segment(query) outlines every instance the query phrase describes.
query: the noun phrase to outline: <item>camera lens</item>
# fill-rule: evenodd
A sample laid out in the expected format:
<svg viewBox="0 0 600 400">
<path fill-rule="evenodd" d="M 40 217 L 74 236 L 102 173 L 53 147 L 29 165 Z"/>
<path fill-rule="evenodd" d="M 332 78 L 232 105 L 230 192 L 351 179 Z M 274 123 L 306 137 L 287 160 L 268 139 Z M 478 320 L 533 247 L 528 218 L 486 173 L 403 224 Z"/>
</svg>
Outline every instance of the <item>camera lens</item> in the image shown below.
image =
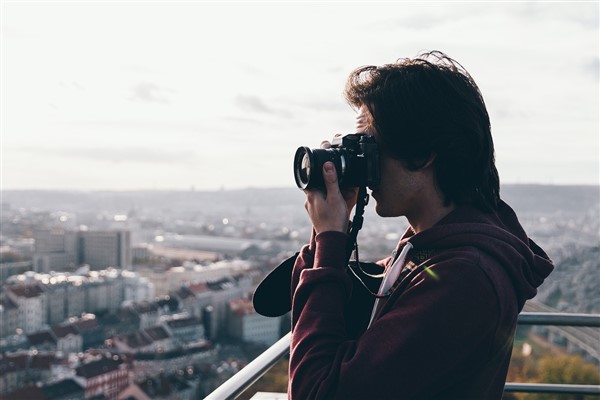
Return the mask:
<svg viewBox="0 0 600 400">
<path fill-rule="evenodd" d="M 345 161 L 340 149 L 311 149 L 307 147 L 299 147 L 296 152 L 294 160 L 294 175 L 297 186 L 301 189 L 325 188 L 322 172 L 323 164 L 328 161 L 333 162 L 338 173 L 338 179 L 342 177 L 345 167 Z"/>
<path fill-rule="evenodd" d="M 294 174 L 297 186 L 302 189 L 305 189 L 308 185 L 311 179 L 311 171 L 313 170 L 312 159 L 313 161 L 312 152 L 308 147 L 299 147 L 296 152 L 294 163 Z"/>
<path fill-rule="evenodd" d="M 300 177 L 303 182 L 308 182 L 311 170 L 310 163 L 310 159 L 308 155 L 309 154 L 305 154 L 302 159 L 299 174 L 300 172 Z"/>
</svg>

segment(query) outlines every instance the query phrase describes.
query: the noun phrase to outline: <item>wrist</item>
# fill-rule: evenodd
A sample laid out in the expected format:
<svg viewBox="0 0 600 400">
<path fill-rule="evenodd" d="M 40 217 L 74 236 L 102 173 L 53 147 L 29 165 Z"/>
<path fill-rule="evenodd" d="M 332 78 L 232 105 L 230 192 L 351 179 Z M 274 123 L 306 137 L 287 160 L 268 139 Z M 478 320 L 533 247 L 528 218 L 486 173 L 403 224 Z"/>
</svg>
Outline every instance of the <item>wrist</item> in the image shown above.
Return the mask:
<svg viewBox="0 0 600 400">
<path fill-rule="evenodd" d="M 349 237 L 347 233 L 339 231 L 325 231 L 316 234 L 315 243 L 316 247 L 315 252 L 315 267 L 326 267 L 342 269 L 346 267 L 346 258 L 347 244 Z"/>
</svg>

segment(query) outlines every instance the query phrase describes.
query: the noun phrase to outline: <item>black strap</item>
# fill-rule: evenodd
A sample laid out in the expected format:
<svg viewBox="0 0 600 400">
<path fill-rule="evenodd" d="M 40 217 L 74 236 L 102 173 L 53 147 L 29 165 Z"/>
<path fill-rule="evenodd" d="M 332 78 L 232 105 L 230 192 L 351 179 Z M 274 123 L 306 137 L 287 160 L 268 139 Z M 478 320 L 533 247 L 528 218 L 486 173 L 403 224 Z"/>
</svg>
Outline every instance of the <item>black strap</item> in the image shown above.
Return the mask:
<svg viewBox="0 0 600 400">
<path fill-rule="evenodd" d="M 347 251 L 346 266 L 349 263 L 353 252 L 356 246 L 358 233 L 362 227 L 364 219 L 363 215 L 365 207 L 368 203 L 369 197 L 367 193 L 366 186 L 361 186 L 363 187 L 359 187 L 358 197 L 355 211 L 354 216 L 351 223 L 349 233 L 350 239 L 347 246 Z"/>
</svg>

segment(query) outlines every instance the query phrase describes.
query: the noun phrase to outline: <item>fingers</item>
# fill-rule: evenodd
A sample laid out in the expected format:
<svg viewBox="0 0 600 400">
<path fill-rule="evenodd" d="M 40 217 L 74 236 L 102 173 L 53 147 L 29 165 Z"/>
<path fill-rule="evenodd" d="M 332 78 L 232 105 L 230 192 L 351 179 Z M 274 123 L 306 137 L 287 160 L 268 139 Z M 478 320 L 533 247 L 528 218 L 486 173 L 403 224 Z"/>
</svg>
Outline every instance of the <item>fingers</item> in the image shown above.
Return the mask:
<svg viewBox="0 0 600 400">
<path fill-rule="evenodd" d="M 325 186 L 325 190 L 305 190 L 306 198 L 305 207 L 313 224 L 314 231 L 318 233 L 325 231 L 334 231 L 347 232 L 349 210 L 339 188 L 336 169 L 332 162 L 326 162 L 323 167 L 323 175 Z"/>
<path fill-rule="evenodd" d="M 334 164 L 329 161 L 323 164 L 323 176 L 326 189 L 327 197 L 331 197 L 331 195 L 341 196 L 338 184 L 338 180 L 336 170 Z"/>
</svg>

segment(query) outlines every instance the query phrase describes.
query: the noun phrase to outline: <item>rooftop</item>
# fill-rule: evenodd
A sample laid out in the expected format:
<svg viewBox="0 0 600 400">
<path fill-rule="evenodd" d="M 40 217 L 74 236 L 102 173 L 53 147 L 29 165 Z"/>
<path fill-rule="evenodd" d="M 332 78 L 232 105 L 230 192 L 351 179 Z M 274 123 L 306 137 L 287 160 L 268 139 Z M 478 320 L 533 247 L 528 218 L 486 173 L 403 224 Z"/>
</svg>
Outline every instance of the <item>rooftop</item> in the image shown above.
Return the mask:
<svg viewBox="0 0 600 400">
<path fill-rule="evenodd" d="M 151 339 L 156 340 L 161 340 L 169 338 L 169 335 L 167 331 L 161 326 L 154 326 L 156 327 L 151 327 L 144 330 L 144 334 L 145 332 Z"/>
<path fill-rule="evenodd" d="M 255 314 L 256 312 L 254 308 L 253 304 L 251 300 L 241 299 L 236 299 L 238 300 L 233 300 L 229 302 L 229 306 L 231 311 L 237 315 L 246 315 Z"/>
<path fill-rule="evenodd" d="M 50 328 L 56 337 L 57 338 L 63 338 L 69 335 L 79 335 L 79 331 L 71 324 L 62 324 L 58 325 L 54 325 Z"/>
<path fill-rule="evenodd" d="M 166 323 L 168 326 L 175 329 L 190 326 L 202 325 L 202 321 L 198 318 L 197 317 L 193 317 L 187 316 L 189 317 L 176 318 L 167 320 Z"/>
<path fill-rule="evenodd" d="M 98 360 L 83 364 L 76 369 L 76 374 L 85 378 L 91 378 L 111 372 L 118 369 L 123 362 L 121 358 L 117 356 L 111 357 L 104 357 Z"/>
<path fill-rule="evenodd" d="M 27 338 L 30 344 L 34 346 L 39 346 L 46 343 L 56 344 L 56 340 L 54 335 L 50 331 L 46 330 L 27 335 Z"/>
<path fill-rule="evenodd" d="M 15 296 L 19 297 L 32 298 L 37 297 L 43 293 L 43 289 L 37 284 L 24 284 L 22 285 L 18 285 L 12 286 L 8 288 Z"/>
</svg>

